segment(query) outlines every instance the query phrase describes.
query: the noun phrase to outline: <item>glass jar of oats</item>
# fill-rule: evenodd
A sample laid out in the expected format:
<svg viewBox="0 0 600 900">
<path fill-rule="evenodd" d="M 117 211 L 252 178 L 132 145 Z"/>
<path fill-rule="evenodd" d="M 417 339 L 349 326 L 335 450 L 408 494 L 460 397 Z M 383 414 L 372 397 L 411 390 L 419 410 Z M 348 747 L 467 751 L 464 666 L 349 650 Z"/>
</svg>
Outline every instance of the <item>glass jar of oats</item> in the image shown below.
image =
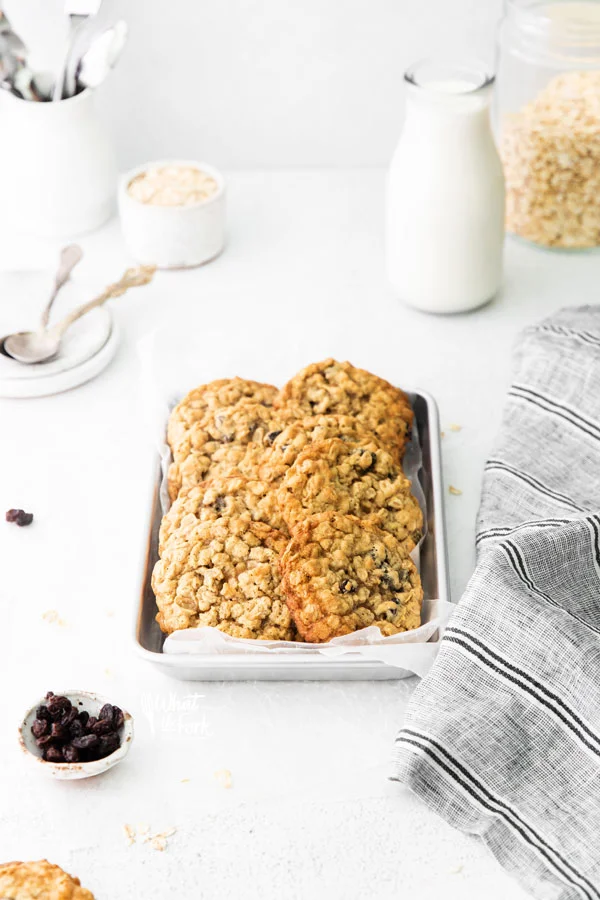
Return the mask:
<svg viewBox="0 0 600 900">
<path fill-rule="evenodd" d="M 506 0 L 504 17 L 499 30 L 495 122 L 506 182 L 506 231 L 543 247 L 575 250 L 600 246 L 600 1 L 589 0 Z"/>
</svg>

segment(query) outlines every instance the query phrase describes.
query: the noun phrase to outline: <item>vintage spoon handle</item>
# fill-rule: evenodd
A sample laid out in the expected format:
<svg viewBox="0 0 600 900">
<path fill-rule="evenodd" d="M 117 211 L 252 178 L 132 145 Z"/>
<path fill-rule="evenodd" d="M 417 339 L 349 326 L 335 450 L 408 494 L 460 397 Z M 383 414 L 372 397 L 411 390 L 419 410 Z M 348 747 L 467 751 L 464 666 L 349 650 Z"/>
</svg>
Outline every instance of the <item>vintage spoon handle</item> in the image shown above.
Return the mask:
<svg viewBox="0 0 600 900">
<path fill-rule="evenodd" d="M 97 297 L 72 311 L 48 332 L 59 341 L 68 328 L 77 320 L 93 309 L 102 305 L 110 299 L 115 298 L 122 295 L 131 288 L 148 284 L 152 279 L 156 269 L 156 266 L 140 266 L 140 267 L 128 269 L 119 281 L 110 285 Z"/>
<path fill-rule="evenodd" d="M 52 293 L 41 315 L 39 330 L 42 331 L 46 329 L 48 323 L 50 311 L 56 297 L 59 291 L 68 280 L 72 271 L 83 257 L 83 252 L 79 245 L 69 245 L 62 249 L 60 257 L 59 267 L 56 274 Z"/>
</svg>

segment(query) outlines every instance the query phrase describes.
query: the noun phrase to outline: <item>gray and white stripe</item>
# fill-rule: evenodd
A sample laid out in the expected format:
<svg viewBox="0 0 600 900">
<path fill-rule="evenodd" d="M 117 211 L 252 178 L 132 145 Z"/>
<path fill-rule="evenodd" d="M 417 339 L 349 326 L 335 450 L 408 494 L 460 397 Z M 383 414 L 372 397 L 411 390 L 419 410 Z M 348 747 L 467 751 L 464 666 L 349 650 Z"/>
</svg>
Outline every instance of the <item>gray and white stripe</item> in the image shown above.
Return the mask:
<svg viewBox="0 0 600 900">
<path fill-rule="evenodd" d="M 600 588 L 600 308 L 567 310 L 523 333 L 515 351 L 515 374 L 508 396 L 500 436 L 485 469 L 477 533 L 478 565 L 444 635 L 435 665 L 414 693 L 395 745 L 394 778 L 405 783 L 454 826 L 481 837 L 500 861 L 535 897 L 557 900 L 600 900 Z"/>
</svg>

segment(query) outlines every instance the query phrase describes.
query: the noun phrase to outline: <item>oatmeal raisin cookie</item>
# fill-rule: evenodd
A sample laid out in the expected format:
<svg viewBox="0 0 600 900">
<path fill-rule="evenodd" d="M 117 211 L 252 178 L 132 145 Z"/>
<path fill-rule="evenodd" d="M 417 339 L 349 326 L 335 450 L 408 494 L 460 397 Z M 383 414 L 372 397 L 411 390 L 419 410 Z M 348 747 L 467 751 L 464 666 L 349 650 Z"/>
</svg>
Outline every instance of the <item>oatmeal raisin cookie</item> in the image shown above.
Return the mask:
<svg viewBox="0 0 600 900">
<path fill-rule="evenodd" d="M 199 522 L 213 521 L 223 517 L 238 516 L 247 512 L 253 521 L 260 521 L 287 534 L 287 527 L 279 509 L 275 492 L 268 483 L 246 477 L 232 470 L 228 477 L 214 477 L 194 487 L 182 491 L 162 520 L 159 541 L 159 549 L 163 548 L 171 538 L 181 541 L 186 539 L 189 532 L 193 530 Z"/>
<path fill-rule="evenodd" d="M 310 415 L 331 414 L 354 416 L 400 459 L 412 427 L 413 415 L 409 400 L 404 392 L 382 379 L 364 370 L 356 368 L 349 363 L 328 359 L 322 362 L 313 364 L 302 370 L 284 386 L 274 401 L 276 407 L 289 403 L 294 403 L 304 408 Z"/>
<path fill-rule="evenodd" d="M 206 414 L 202 422 L 194 422 L 173 450 L 173 460 L 168 473 L 169 494 L 173 500 L 183 487 L 188 488 L 198 484 L 211 475 L 216 468 L 222 473 L 228 468 L 235 467 L 244 455 L 246 446 L 251 442 L 263 447 L 270 435 L 279 433 L 285 423 L 275 416 L 274 410 L 261 404 L 242 401 L 235 406 L 215 409 Z"/>
<path fill-rule="evenodd" d="M 292 421 L 280 431 L 271 433 L 263 446 L 249 445 L 246 452 L 237 464 L 239 469 L 247 474 L 252 474 L 276 485 L 283 478 L 300 453 L 313 443 L 335 438 L 345 441 L 378 443 L 376 436 L 372 433 L 354 417 L 342 415 L 319 415 L 315 416 L 304 416 L 296 421 Z"/>
<path fill-rule="evenodd" d="M 422 536 L 423 519 L 420 507 L 411 493 L 411 484 L 389 453 L 373 444 L 345 443 L 337 438 L 310 445 L 301 452 L 285 476 L 277 493 L 282 515 L 291 531 L 308 516 L 330 510 L 368 520 L 394 535 L 408 553 L 414 548 Z"/>
<path fill-rule="evenodd" d="M 167 434 L 170 447 L 173 452 L 188 430 L 195 423 L 201 423 L 211 411 L 221 408 L 234 406 L 243 401 L 258 403 L 268 407 L 272 406 L 278 389 L 270 385 L 235 377 L 230 379 L 221 379 L 199 386 L 188 393 L 173 409 L 169 418 Z"/>
<path fill-rule="evenodd" d="M 420 624 L 421 606 L 423 594 L 419 576 L 413 563 L 395 538 L 375 525 L 355 517 L 326 512 L 309 517 L 298 527 L 281 560 L 283 590 L 300 634 L 309 642 L 322 642 L 375 624 L 385 636 L 417 628 Z"/>
<path fill-rule="evenodd" d="M 212 522 L 201 522 L 185 534 L 185 539 L 181 540 L 174 535 L 167 543 L 154 569 L 152 583 L 159 611 L 157 620 L 163 632 L 170 633 L 180 629 L 212 626 L 235 637 L 272 640 L 295 640 L 295 632 L 289 610 L 281 592 L 279 560 L 287 542 L 286 536 L 262 522 L 254 522 L 248 512 L 237 516 L 224 517 Z"/>
<path fill-rule="evenodd" d="M 94 900 L 92 893 L 82 887 L 78 878 L 71 876 L 58 866 L 50 863 L 46 860 L 31 862 L 12 862 L 0 864 L 0 899 L 5 900 Z"/>
</svg>

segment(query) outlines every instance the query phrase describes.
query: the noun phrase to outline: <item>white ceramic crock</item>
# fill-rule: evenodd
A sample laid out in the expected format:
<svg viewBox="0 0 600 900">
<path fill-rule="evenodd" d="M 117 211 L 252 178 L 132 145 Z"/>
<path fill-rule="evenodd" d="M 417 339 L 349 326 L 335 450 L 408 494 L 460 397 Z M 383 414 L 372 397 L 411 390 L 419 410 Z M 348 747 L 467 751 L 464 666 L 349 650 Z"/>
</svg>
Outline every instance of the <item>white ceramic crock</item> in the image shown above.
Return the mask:
<svg viewBox="0 0 600 900">
<path fill-rule="evenodd" d="M 93 91 L 87 90 L 75 96 L 56 103 L 25 101 L 5 91 L 0 91 L 0 183 L 1 213 L 5 225 L 15 231 L 32 236 L 60 238 L 91 231 L 104 223 L 113 213 L 117 182 L 116 160 L 110 140 L 95 112 Z"/>
<path fill-rule="evenodd" d="M 217 257 L 223 249 L 225 236 L 225 181 L 221 173 L 213 167 L 198 161 L 168 159 L 146 163 L 126 173 L 121 179 L 118 198 L 121 223 L 124 238 L 133 257 L 141 264 L 153 264 L 162 269 L 194 267 L 201 265 Z M 218 186 L 217 192 L 203 201 L 192 205 L 167 207 L 146 204 L 130 196 L 127 189 L 132 180 L 149 169 L 163 166 L 188 166 L 196 168 L 215 179 Z"/>
</svg>

